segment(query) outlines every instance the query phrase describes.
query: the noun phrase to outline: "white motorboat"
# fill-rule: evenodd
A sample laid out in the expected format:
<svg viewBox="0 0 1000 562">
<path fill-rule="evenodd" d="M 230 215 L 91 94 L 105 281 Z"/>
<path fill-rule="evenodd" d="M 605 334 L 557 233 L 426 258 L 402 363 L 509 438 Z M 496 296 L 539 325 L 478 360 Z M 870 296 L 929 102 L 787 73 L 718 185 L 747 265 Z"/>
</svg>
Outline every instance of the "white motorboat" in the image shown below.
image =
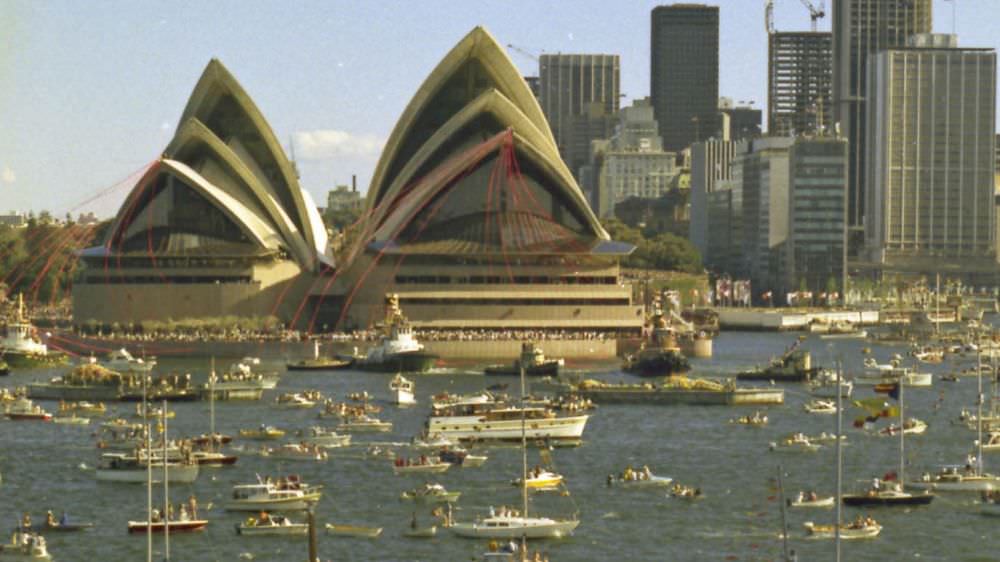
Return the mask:
<svg viewBox="0 0 1000 562">
<path fill-rule="evenodd" d="M 298 432 L 302 442 L 308 444 L 317 446 L 329 449 L 342 447 L 350 445 L 352 437 L 350 434 L 339 434 L 335 431 L 318 426 L 313 426 L 304 431 Z"/>
<path fill-rule="evenodd" d="M 410 380 L 397 373 L 395 377 L 391 380 L 389 387 L 392 393 L 392 400 L 394 404 L 402 406 L 412 405 L 416 403 L 415 396 L 415 384 Z"/>
<path fill-rule="evenodd" d="M 89 425 L 91 419 L 84 417 L 78 416 L 74 414 L 69 415 L 58 415 L 53 417 L 51 421 L 56 424 L 71 425 Z"/>
<path fill-rule="evenodd" d="M 915 418 L 909 418 L 903 425 L 903 433 L 907 435 L 919 435 L 925 433 L 928 427 L 927 423 Z M 900 430 L 898 424 L 892 424 L 882 429 L 877 434 L 884 436 L 891 436 L 898 435 Z"/>
<path fill-rule="evenodd" d="M 387 432 L 391 431 L 393 426 L 392 422 L 384 422 L 371 416 L 365 415 L 349 417 L 337 426 L 337 430 L 347 432 Z"/>
<path fill-rule="evenodd" d="M 120 349 L 112 352 L 107 359 L 101 361 L 102 366 L 116 372 L 132 372 L 147 373 L 152 371 L 157 363 L 155 359 L 137 358 L 131 355 L 124 347 Z"/>
<path fill-rule="evenodd" d="M 296 477 L 292 476 L 277 482 L 261 481 L 255 484 L 234 485 L 231 499 L 226 502 L 225 509 L 229 511 L 297 511 L 306 510 L 312 504 L 318 501 L 322 495 L 322 486 L 312 486 L 304 484 Z"/>
<path fill-rule="evenodd" d="M 266 448 L 261 451 L 261 455 L 271 458 L 282 460 L 298 461 L 302 460 L 315 461 L 326 461 L 329 455 L 320 446 L 297 443 L 289 443 L 276 447 Z"/>
<path fill-rule="evenodd" d="M 434 449 L 454 446 L 455 442 L 441 435 L 437 435 L 433 437 L 429 437 L 425 435 L 421 435 L 413 438 L 411 442 L 411 446 L 418 449 Z"/>
<path fill-rule="evenodd" d="M 310 399 L 300 393 L 290 393 L 286 394 L 283 394 L 277 397 L 276 404 L 281 407 L 294 409 L 295 408 L 308 409 L 316 406 L 316 401 Z"/>
<path fill-rule="evenodd" d="M 394 474 L 398 475 L 430 473 L 442 473 L 448 470 L 453 464 L 444 462 L 437 458 L 408 463 L 402 458 L 398 458 L 394 461 L 393 468 Z"/>
<path fill-rule="evenodd" d="M 840 538 L 843 540 L 866 539 L 877 537 L 883 527 L 877 523 L 871 522 L 869 523 L 840 525 Z M 835 525 L 818 525 L 811 522 L 805 522 L 803 525 L 807 531 L 807 537 L 815 539 L 834 539 L 837 534 Z"/>
<path fill-rule="evenodd" d="M 782 441 L 769 443 L 769 450 L 775 452 L 815 452 L 821 449 L 822 445 L 812 442 L 804 434 L 798 433 L 780 440 Z"/>
<path fill-rule="evenodd" d="M 95 472 L 96 480 L 106 482 L 147 483 L 147 462 L 122 453 L 107 453 L 102 456 L 101 461 Z M 158 459 L 154 457 L 151 464 L 152 483 L 162 483 L 165 471 L 167 480 L 170 484 L 181 483 L 192 483 L 197 479 L 199 472 L 199 465 L 194 463 L 167 462 L 165 468 L 162 458 Z"/>
<path fill-rule="evenodd" d="M 808 413 L 815 414 L 834 414 L 838 411 L 836 405 L 833 401 L 816 399 L 809 402 L 803 405 L 804 410 Z"/>
<path fill-rule="evenodd" d="M 20 530 L 16 530 L 12 536 L 10 542 L 4 544 L 0 544 L 0 561 L 5 562 L 38 561 L 44 561 L 51 560 L 44 537 L 34 532 Z"/>
<path fill-rule="evenodd" d="M 850 398 L 854 385 L 852 381 L 846 379 L 842 380 L 836 372 L 826 369 L 821 369 L 817 375 L 808 382 L 808 386 L 812 395 L 818 398 L 831 399 L 837 398 L 838 389 L 842 397 L 846 398 Z"/>
<path fill-rule="evenodd" d="M 835 506 L 835 496 L 830 496 L 824 497 L 818 496 L 814 493 L 808 494 L 804 492 L 800 492 L 795 498 L 788 498 L 787 503 L 788 507 L 801 508 L 826 508 Z"/>
<path fill-rule="evenodd" d="M 659 476 L 645 470 L 633 471 L 626 469 L 620 476 L 609 475 L 607 479 L 608 486 L 617 486 L 625 488 L 646 488 L 669 487 L 673 481 L 673 477 Z"/>
<path fill-rule="evenodd" d="M 952 492 L 985 492 L 1000 489 L 1000 477 L 979 472 L 971 465 L 963 467 L 955 465 L 942 467 L 936 474 L 925 473 L 919 478 L 909 482 L 908 487 L 919 489 L 927 489 L 935 491 Z"/>
<path fill-rule="evenodd" d="M 908 387 L 930 387 L 933 383 L 933 377 L 931 373 L 919 373 L 905 367 L 900 366 L 898 360 L 894 360 L 891 364 L 878 364 L 872 357 L 865 359 L 865 369 L 863 373 L 855 376 L 854 381 L 855 385 L 870 386 L 888 384 L 899 382 Z"/>
<path fill-rule="evenodd" d="M 279 515 L 272 515 L 264 512 L 267 516 L 262 518 L 248 517 L 246 520 L 235 525 L 237 534 L 247 536 L 279 536 L 302 535 L 308 534 L 308 524 L 304 523 L 295 523 L 287 517 Z"/>
<path fill-rule="evenodd" d="M 438 484 L 426 483 L 423 487 L 419 487 L 412 490 L 404 491 L 400 496 L 400 500 L 411 500 L 417 503 L 452 503 L 457 502 L 462 492 L 448 492 L 442 485 Z"/>
<path fill-rule="evenodd" d="M 508 514 L 500 515 L 495 514 L 477 521 L 465 523 L 461 522 L 455 523 L 449 528 L 458 536 L 470 538 L 507 539 L 519 539 L 523 537 L 530 539 L 549 538 L 559 538 L 571 535 L 579 524 L 578 519 L 558 520 L 546 517 L 526 517 Z"/>
</svg>

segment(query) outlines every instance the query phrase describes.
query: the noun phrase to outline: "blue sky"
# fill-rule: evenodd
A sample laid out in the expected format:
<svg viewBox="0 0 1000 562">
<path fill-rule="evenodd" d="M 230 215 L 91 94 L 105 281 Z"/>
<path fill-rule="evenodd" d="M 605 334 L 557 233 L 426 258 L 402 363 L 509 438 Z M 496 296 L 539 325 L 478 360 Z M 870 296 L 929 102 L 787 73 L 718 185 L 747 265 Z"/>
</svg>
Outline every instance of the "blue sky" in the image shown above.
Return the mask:
<svg viewBox="0 0 1000 562">
<path fill-rule="evenodd" d="M 209 58 L 219 57 L 258 104 L 285 147 L 294 137 L 302 184 L 322 206 L 327 190 L 357 174 L 360 189 L 366 190 L 382 144 L 411 96 L 443 55 L 475 25 L 484 25 L 503 44 L 513 44 L 528 52 L 592 52 L 621 54 L 623 102 L 649 94 L 649 12 L 661 2 L 624 0 L 530 1 L 276 1 L 112 1 L 0 0 L 0 210 L 96 211 L 104 216 L 114 213 L 128 186 L 115 189 L 95 202 L 78 208 L 88 197 L 113 186 L 157 157 L 170 139 L 191 90 Z M 762 109 L 766 98 L 766 40 L 762 0 L 721 0 L 720 94 L 738 100 L 754 100 Z M 999 47 L 1000 0 L 958 0 L 955 26 L 962 46 Z M 778 30 L 808 30 L 810 16 L 799 0 L 775 0 L 775 17 Z M 952 32 L 951 1 L 935 0 L 935 31 Z M 537 74 L 537 61 L 512 50 L 510 56 L 524 74 Z M 829 15 L 819 29 L 829 29 Z"/>
</svg>

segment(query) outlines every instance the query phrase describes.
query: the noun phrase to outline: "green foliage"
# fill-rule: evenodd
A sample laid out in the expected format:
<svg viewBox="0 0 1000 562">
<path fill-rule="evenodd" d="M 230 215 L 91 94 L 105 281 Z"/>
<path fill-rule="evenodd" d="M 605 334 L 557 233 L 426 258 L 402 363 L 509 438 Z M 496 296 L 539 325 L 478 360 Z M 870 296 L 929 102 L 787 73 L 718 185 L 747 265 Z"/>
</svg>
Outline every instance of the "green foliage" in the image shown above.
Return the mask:
<svg viewBox="0 0 1000 562">
<path fill-rule="evenodd" d="M 699 273 L 703 270 L 700 255 L 687 239 L 670 233 L 660 233 L 648 238 L 640 230 L 630 227 L 615 219 L 604 221 L 604 226 L 613 240 L 627 242 L 637 247 L 634 252 L 623 260 L 622 265 L 626 267 L 676 271 L 691 273 Z"/>
<path fill-rule="evenodd" d="M 93 244 L 97 237 L 83 227 L 72 225 L 67 226 L 30 219 L 27 228 L 0 227 L 0 281 L 6 285 L 5 294 L 13 295 L 21 293 L 27 301 L 44 304 L 57 301 L 65 295 L 79 266 L 74 252 Z"/>
</svg>

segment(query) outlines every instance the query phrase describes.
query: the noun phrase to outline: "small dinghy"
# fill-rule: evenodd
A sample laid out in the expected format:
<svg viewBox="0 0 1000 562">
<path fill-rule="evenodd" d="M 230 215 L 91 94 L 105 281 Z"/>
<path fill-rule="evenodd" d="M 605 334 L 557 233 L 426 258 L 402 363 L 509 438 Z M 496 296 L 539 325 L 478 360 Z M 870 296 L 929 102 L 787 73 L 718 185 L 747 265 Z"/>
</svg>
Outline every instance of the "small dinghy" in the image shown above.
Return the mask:
<svg viewBox="0 0 1000 562">
<path fill-rule="evenodd" d="M 259 519 L 254 517 L 249 517 L 244 521 L 235 525 L 235 529 L 238 535 L 253 536 L 275 536 L 306 535 L 308 532 L 308 524 L 304 523 L 295 523 L 285 516 L 273 515 L 263 512 L 265 516 Z"/>
<path fill-rule="evenodd" d="M 370 527 L 351 525 L 347 525 L 327 523 L 325 527 L 330 535 L 345 537 L 351 537 L 375 539 L 379 537 L 383 530 L 381 527 Z"/>
<path fill-rule="evenodd" d="M 825 497 L 818 496 L 815 492 L 799 492 L 796 498 L 788 498 L 787 503 L 788 507 L 803 508 L 822 508 L 833 507 L 835 503 L 835 499 L 833 496 Z"/>
</svg>

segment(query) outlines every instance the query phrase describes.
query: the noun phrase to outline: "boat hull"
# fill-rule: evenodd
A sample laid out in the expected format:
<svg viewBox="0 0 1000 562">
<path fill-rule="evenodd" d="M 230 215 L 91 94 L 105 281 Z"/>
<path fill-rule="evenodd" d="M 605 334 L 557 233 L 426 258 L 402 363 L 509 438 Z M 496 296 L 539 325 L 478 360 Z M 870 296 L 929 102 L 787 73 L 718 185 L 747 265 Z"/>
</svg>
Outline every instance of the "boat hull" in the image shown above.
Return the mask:
<svg viewBox="0 0 1000 562">
<path fill-rule="evenodd" d="M 657 388 L 651 389 L 634 386 L 618 388 L 589 388 L 575 387 L 566 394 L 573 394 L 592 401 L 597 404 L 650 404 L 673 405 L 717 405 L 721 406 L 738 405 L 779 405 L 784 403 L 784 389 L 752 388 L 719 391 L 701 390 L 678 390 Z"/>
<path fill-rule="evenodd" d="M 469 441 L 500 441 L 521 442 L 523 430 L 527 440 L 581 440 L 589 415 L 576 416 L 538 420 L 533 419 L 522 425 L 521 420 L 482 421 L 478 419 L 472 420 L 441 418 L 430 418 L 427 434 L 433 437 L 441 436 L 450 440 Z"/>
<path fill-rule="evenodd" d="M 204 530 L 208 523 L 208 520 L 192 520 L 188 521 L 183 521 L 157 522 L 149 523 L 145 521 L 128 521 L 128 532 L 131 534 L 162 533 L 167 529 L 171 534 L 183 532 L 195 532 Z"/>
<path fill-rule="evenodd" d="M 262 525 L 258 524 L 249 526 L 244 523 L 235 525 L 236 534 L 247 536 L 299 536 L 308 534 L 308 524 L 303 524 Z"/>
<path fill-rule="evenodd" d="M 116 401 L 121 398 L 121 392 L 118 386 L 100 385 L 87 386 L 81 385 L 66 385 L 45 383 L 27 384 L 28 398 L 38 400 L 84 401 L 93 402 Z"/>
<path fill-rule="evenodd" d="M 370 538 L 374 539 L 380 536 L 382 532 L 382 528 L 375 528 L 347 525 L 340 525 L 327 523 L 325 527 L 328 533 L 335 536 L 351 537 Z"/>
<path fill-rule="evenodd" d="M 851 494 L 842 496 L 842 500 L 845 505 L 852 506 L 910 506 L 927 505 L 931 503 L 935 496 L 928 494 L 917 494 L 902 496 L 872 496 L 865 494 Z"/>
<path fill-rule="evenodd" d="M 290 511 L 303 511 L 308 509 L 310 505 L 318 501 L 322 495 L 320 491 L 316 493 L 306 494 L 300 497 L 285 499 L 263 499 L 231 500 L 225 506 L 226 511 L 246 511 L 250 512 L 269 511 L 287 512 Z"/>
<path fill-rule="evenodd" d="M 448 470 L 452 465 L 449 463 L 438 463 L 434 464 L 419 465 L 403 466 L 394 466 L 393 470 L 396 475 L 416 474 L 427 473 L 442 473 Z"/>
<path fill-rule="evenodd" d="M 97 468 L 96 473 L 96 480 L 104 482 L 135 483 L 147 483 L 147 469 L 143 467 L 135 469 L 113 469 Z M 167 479 L 169 484 L 177 484 L 192 483 L 198 478 L 199 468 L 197 464 L 174 467 L 168 467 L 167 472 Z M 163 483 L 163 467 L 154 465 L 151 471 L 152 483 Z"/>
<path fill-rule="evenodd" d="M 12 368 L 34 368 L 47 367 L 61 365 L 68 363 L 68 357 L 62 354 L 54 353 L 38 354 L 40 353 L 26 353 L 15 350 L 6 349 L 8 350 L 0 350 L 0 355 L 2 355 L 5 362 Z"/>
<path fill-rule="evenodd" d="M 504 526 L 487 525 L 480 523 L 456 523 L 450 529 L 458 536 L 468 538 L 513 539 L 524 537 L 529 539 L 558 538 L 570 536 L 578 525 L 580 521 L 558 521 L 545 519 L 535 523 L 523 524 L 513 521 Z"/>
<path fill-rule="evenodd" d="M 547 376 L 558 377 L 560 369 L 560 364 L 558 360 L 552 360 L 536 365 L 532 365 L 525 368 L 525 376 Z M 518 364 L 512 365 L 500 365 L 487 367 L 483 370 L 485 375 L 496 376 L 520 376 L 520 368 Z"/>
<path fill-rule="evenodd" d="M 425 372 L 430 370 L 439 359 L 438 355 L 422 351 L 396 353 L 377 360 L 368 360 L 362 359 L 355 362 L 355 366 L 365 371 L 378 372 Z"/>
<path fill-rule="evenodd" d="M 294 363 L 290 363 L 286 364 L 286 370 L 291 371 L 318 371 L 337 370 L 349 368 L 353 365 L 353 361 L 339 360 L 335 359 L 333 360 L 307 360 Z"/>
</svg>

